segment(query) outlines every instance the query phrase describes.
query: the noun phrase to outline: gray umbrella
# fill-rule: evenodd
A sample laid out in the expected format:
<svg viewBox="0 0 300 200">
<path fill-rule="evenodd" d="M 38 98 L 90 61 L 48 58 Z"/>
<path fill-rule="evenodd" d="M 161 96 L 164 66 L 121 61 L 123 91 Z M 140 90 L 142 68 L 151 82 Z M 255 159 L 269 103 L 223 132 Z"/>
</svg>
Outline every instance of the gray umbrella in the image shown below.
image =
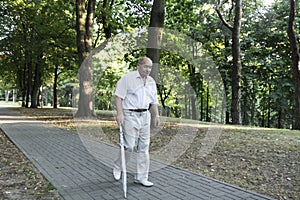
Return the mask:
<svg viewBox="0 0 300 200">
<path fill-rule="evenodd" d="M 120 126 L 120 141 L 121 157 L 121 161 L 122 177 L 122 183 L 123 187 L 124 197 L 127 198 L 127 177 L 126 166 L 125 153 L 124 142 L 124 138 L 122 128 L 122 126 Z"/>
</svg>

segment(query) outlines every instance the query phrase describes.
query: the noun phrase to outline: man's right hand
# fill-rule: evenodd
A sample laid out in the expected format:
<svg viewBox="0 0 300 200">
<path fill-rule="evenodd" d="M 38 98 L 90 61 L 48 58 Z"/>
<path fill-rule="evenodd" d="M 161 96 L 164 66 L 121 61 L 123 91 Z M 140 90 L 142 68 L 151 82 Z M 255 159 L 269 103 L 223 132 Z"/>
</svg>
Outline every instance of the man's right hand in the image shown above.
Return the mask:
<svg viewBox="0 0 300 200">
<path fill-rule="evenodd" d="M 119 126 L 121 126 L 123 124 L 124 120 L 124 114 L 122 113 L 118 113 L 116 119 Z"/>
</svg>

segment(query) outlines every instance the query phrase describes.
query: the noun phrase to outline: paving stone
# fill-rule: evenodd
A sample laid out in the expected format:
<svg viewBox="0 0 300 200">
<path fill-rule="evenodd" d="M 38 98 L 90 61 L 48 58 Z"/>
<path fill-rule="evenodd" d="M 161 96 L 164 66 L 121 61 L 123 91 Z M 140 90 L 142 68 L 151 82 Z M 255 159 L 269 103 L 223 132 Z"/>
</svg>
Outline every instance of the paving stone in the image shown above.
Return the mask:
<svg viewBox="0 0 300 200">
<path fill-rule="evenodd" d="M 5 108 L 0 107 L 0 117 L 1 115 L 0 127 L 6 134 L 16 145 L 32 162 L 38 169 L 57 189 L 64 199 L 81 200 L 87 200 L 94 199 L 99 200 L 120 199 L 124 199 L 122 188 L 121 181 L 115 181 L 112 176 L 112 168 L 100 161 L 101 157 L 106 154 L 112 152 L 112 150 L 117 151 L 117 147 L 115 147 L 84 137 L 84 142 L 80 136 L 42 122 L 33 120 L 25 117 L 16 115 Z M 215 199 L 224 200 L 272 200 L 272 198 L 247 190 L 229 184 L 223 183 L 217 180 L 170 165 L 166 166 L 156 171 L 150 172 L 150 179 L 155 184 L 152 188 L 147 188 L 133 183 L 133 174 L 128 172 L 128 193 L 127 195 L 129 200 L 145 200 L 152 199 L 172 200 L 176 199 L 203 200 Z M 162 163 L 153 160 L 150 165 L 157 166 L 163 166 Z M 87 149 L 86 141 L 94 151 Z"/>
</svg>

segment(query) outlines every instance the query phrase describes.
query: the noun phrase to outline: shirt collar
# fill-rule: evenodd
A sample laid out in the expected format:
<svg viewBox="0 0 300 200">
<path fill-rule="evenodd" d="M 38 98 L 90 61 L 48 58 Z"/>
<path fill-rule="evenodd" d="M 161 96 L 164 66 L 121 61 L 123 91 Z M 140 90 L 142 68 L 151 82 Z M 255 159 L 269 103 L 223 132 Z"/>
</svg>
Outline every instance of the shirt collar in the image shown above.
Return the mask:
<svg viewBox="0 0 300 200">
<path fill-rule="evenodd" d="M 142 78 L 139 72 L 138 71 L 137 69 L 135 72 L 135 77 L 137 78 L 141 78 L 142 80 Z"/>
</svg>

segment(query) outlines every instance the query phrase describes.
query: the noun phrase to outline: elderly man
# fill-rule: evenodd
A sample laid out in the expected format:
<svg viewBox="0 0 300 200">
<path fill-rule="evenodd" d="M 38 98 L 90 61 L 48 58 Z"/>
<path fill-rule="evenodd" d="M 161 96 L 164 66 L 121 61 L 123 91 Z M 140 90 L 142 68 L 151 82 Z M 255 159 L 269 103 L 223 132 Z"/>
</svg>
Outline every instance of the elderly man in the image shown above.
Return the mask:
<svg viewBox="0 0 300 200">
<path fill-rule="evenodd" d="M 135 147 L 137 148 L 137 170 L 134 182 L 147 187 L 153 186 L 153 183 L 148 180 L 149 167 L 150 163 L 149 156 L 150 134 L 151 115 L 149 109 L 155 116 L 153 120 L 155 127 L 159 126 L 160 122 L 158 109 L 157 90 L 155 80 L 151 77 L 149 75 L 152 69 L 152 60 L 147 57 L 143 57 L 138 60 L 137 70 L 126 74 L 118 81 L 115 92 L 116 97 L 117 123 L 123 127 L 124 137 L 126 161 L 128 161 L 129 153 L 132 152 Z M 120 154 L 114 163 L 113 174 L 115 179 L 119 180 L 121 176 L 120 163 L 121 158 Z"/>
</svg>

